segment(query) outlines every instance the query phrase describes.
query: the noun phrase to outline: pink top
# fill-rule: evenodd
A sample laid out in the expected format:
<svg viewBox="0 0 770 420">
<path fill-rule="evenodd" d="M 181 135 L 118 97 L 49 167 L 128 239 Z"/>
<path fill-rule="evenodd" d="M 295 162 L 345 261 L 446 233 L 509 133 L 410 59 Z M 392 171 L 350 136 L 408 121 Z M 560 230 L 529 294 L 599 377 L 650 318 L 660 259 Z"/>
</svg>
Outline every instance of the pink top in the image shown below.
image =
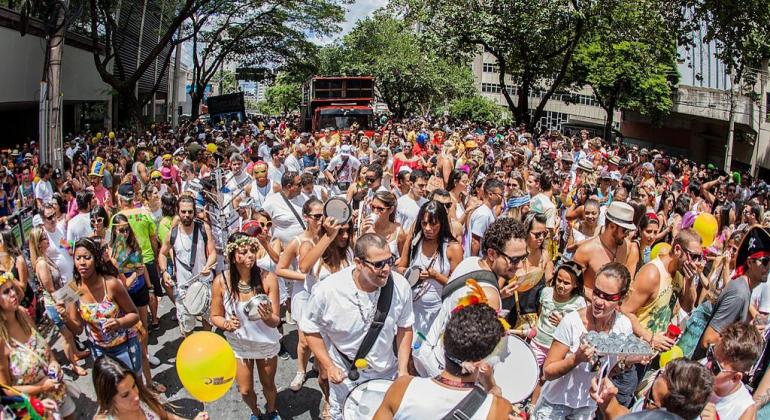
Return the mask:
<svg viewBox="0 0 770 420">
<path fill-rule="evenodd" d="M 68 208 L 67 215 L 71 218 L 75 217 L 78 213 L 78 207 L 75 199 L 73 198 L 69 203 Z"/>
</svg>

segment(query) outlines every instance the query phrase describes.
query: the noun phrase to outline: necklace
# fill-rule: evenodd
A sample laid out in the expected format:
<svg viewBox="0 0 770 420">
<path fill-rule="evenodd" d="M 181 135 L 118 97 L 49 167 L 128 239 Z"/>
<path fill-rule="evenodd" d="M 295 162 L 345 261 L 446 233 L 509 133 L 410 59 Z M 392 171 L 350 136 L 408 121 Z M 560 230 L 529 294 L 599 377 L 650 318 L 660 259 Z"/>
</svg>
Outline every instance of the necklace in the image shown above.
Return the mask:
<svg viewBox="0 0 770 420">
<path fill-rule="evenodd" d="M 601 237 L 600 235 L 599 240 L 599 241 L 603 247 L 611 256 L 611 261 L 609 262 L 614 262 L 619 248 L 617 245 L 614 251 L 614 252 L 603 242 Z"/>
<path fill-rule="evenodd" d="M 241 294 L 247 294 L 252 292 L 253 288 L 251 284 L 249 283 L 244 283 L 240 281 L 237 284 L 238 293 Z"/>
<path fill-rule="evenodd" d="M 475 382 L 469 382 L 456 380 L 444 377 L 440 375 L 436 375 L 433 379 L 437 382 L 450 387 L 461 388 L 472 388 L 475 386 Z"/>
<path fill-rule="evenodd" d="M 367 309 L 368 314 L 365 314 L 364 307 L 362 300 L 359 295 L 359 290 L 356 289 L 355 293 L 356 301 L 355 303 L 359 312 L 360 316 L 365 325 L 370 325 L 373 321 L 374 316 L 376 309 L 373 305 L 370 311 Z M 377 295 L 379 292 L 378 288 Z"/>
</svg>

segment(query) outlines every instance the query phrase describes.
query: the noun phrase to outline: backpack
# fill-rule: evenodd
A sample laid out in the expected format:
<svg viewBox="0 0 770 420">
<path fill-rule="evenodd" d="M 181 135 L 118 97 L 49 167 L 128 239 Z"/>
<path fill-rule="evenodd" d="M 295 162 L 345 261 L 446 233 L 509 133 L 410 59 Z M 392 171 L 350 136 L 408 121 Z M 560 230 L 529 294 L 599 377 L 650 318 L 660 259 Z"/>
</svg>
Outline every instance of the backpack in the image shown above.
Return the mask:
<svg viewBox="0 0 770 420">
<path fill-rule="evenodd" d="M 177 238 L 179 225 L 173 227 L 170 232 L 170 243 L 174 264 L 178 263 L 182 265 L 187 271 L 192 272 L 195 261 L 197 250 L 198 235 L 200 233 L 204 242 L 204 250 L 207 254 L 207 248 L 205 244 L 208 240 L 208 236 L 201 220 L 195 219 L 193 223 L 192 246 L 189 264 L 177 260 L 174 250 L 174 244 Z"/>
</svg>

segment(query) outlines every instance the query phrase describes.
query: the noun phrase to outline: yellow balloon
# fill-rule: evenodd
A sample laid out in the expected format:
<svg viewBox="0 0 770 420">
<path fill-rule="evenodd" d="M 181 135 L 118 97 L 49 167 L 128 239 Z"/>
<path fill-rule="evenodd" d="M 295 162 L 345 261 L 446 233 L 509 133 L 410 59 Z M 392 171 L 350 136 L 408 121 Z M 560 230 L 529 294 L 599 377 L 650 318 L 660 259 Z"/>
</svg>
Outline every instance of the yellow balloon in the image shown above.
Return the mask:
<svg viewBox="0 0 770 420">
<path fill-rule="evenodd" d="M 216 153 L 217 149 L 217 146 L 213 143 L 208 143 L 206 147 L 206 150 L 210 153 Z"/>
<path fill-rule="evenodd" d="M 682 358 L 683 356 L 683 351 L 678 345 L 674 345 L 667 351 L 660 354 L 660 358 L 659 363 L 661 368 L 662 368 L 671 361 L 675 359 Z"/>
<path fill-rule="evenodd" d="M 693 228 L 701 238 L 703 247 L 707 247 L 712 244 L 716 237 L 718 229 L 718 223 L 713 214 L 707 213 L 701 213 L 696 216 Z"/>
<path fill-rule="evenodd" d="M 103 136 L 104 135 L 100 132 L 97 132 L 96 137 L 97 139 L 101 139 Z"/>
<path fill-rule="evenodd" d="M 233 383 L 236 371 L 236 360 L 232 349 L 227 341 L 219 335 L 209 332 L 196 332 L 186 338 L 179 347 L 176 358 L 176 366 L 178 375 L 184 387 L 193 397 L 202 402 L 209 402 L 217 400 L 227 393 Z"/>
<path fill-rule="evenodd" d="M 114 139 L 115 137 L 115 133 L 111 131 L 111 132 L 108 133 L 109 140 L 110 139 Z"/>
<path fill-rule="evenodd" d="M 661 255 L 667 255 L 671 249 L 671 245 L 665 242 L 661 242 L 652 247 L 650 254 L 650 260 L 654 260 L 656 258 Z"/>
</svg>

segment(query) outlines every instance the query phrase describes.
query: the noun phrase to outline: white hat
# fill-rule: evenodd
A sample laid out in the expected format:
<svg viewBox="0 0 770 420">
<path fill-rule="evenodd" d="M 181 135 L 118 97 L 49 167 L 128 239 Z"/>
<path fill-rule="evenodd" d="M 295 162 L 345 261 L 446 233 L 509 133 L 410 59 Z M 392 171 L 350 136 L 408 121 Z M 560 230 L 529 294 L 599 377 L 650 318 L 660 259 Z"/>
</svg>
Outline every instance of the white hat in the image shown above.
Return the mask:
<svg viewBox="0 0 770 420">
<path fill-rule="evenodd" d="M 399 168 L 399 174 L 403 172 L 410 173 L 412 172 L 412 169 L 408 166 L 404 165 Z"/>
<path fill-rule="evenodd" d="M 34 214 L 32 221 L 32 225 L 33 227 L 42 226 L 44 223 L 42 218 L 40 214 L 36 214 L 35 216 Z"/>
<path fill-rule="evenodd" d="M 580 159 L 578 163 L 577 168 L 583 170 L 587 172 L 593 172 L 594 170 L 593 163 L 588 160 L 584 158 Z"/>
<path fill-rule="evenodd" d="M 634 209 L 627 203 L 617 201 L 613 201 L 608 207 L 606 213 L 606 220 L 607 220 L 628 230 L 634 231 L 637 229 L 633 222 L 634 218 Z"/>
</svg>

